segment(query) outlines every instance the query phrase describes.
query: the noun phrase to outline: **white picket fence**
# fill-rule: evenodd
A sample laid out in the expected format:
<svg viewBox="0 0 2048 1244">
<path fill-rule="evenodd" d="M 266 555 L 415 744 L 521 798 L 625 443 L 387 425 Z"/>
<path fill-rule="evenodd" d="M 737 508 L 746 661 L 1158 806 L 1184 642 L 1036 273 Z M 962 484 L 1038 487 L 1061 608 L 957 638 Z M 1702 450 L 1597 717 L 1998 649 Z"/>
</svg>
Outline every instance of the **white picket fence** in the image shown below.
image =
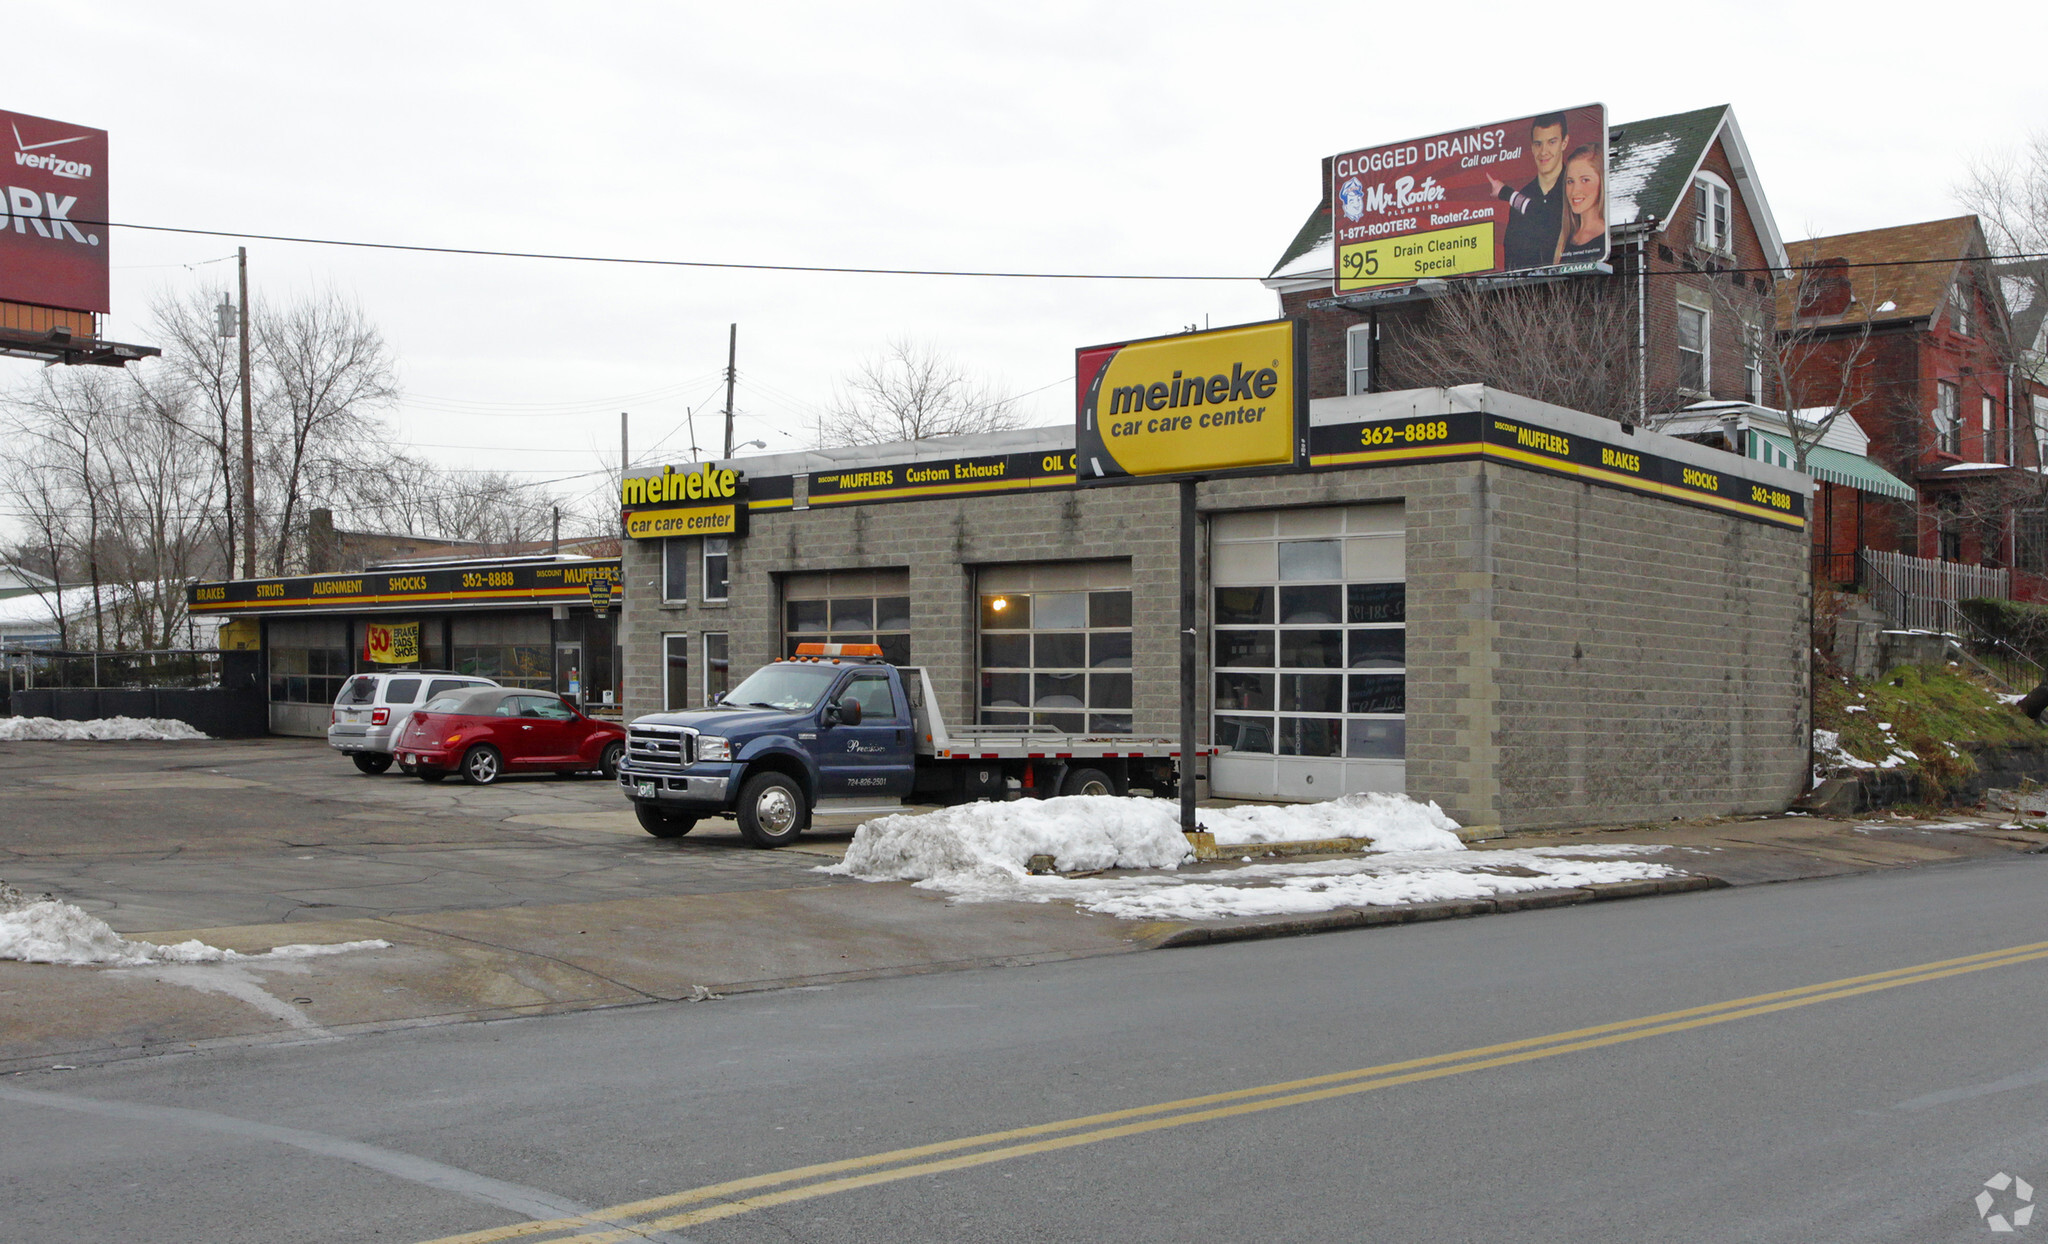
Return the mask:
<svg viewBox="0 0 2048 1244">
<path fill-rule="evenodd" d="M 1861 554 L 1867 567 L 1876 573 L 1866 576 L 1873 597 L 1895 627 L 1955 633 L 1962 629 L 1954 602 L 1977 597 L 2011 598 L 2010 574 L 2007 570 L 1965 565 L 1883 551 L 1864 549 Z"/>
</svg>

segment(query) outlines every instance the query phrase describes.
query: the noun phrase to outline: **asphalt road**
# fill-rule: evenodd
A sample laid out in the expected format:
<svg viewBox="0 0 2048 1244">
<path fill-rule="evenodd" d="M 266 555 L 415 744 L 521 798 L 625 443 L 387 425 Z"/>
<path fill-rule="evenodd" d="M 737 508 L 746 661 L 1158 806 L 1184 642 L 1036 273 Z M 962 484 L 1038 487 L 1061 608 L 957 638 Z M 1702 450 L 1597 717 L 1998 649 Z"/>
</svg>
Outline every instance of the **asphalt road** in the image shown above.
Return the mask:
<svg viewBox="0 0 2048 1244">
<path fill-rule="evenodd" d="M 2017 858 L 1443 923 L 856 984 L 292 1045 L 218 1050 L 0 1079 L 0 1239 L 185 1241 L 634 1239 L 590 1222 L 513 1235 L 517 1223 L 585 1214 L 668 1240 L 1231 1240 L 1318 1241 L 1966 1240 L 1991 1234 L 1972 1199 L 2001 1171 L 2048 1188 L 2048 1035 L 2042 1032 L 2048 859 Z M 2010 1218 L 2023 1204 L 2009 1184 L 1990 1207 Z"/>
</svg>

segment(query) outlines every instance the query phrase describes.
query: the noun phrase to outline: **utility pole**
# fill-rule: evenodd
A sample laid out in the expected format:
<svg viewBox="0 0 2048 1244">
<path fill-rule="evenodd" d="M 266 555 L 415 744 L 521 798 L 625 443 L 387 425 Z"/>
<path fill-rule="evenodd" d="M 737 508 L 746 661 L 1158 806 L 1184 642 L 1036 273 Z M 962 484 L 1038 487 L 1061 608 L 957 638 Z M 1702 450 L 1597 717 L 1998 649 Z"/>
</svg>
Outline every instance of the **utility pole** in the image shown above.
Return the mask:
<svg viewBox="0 0 2048 1244">
<path fill-rule="evenodd" d="M 736 376 L 736 344 L 737 324 L 730 324 L 728 366 L 726 370 L 726 397 L 724 411 L 724 458 L 729 459 L 733 456 L 734 438 L 734 391 Z"/>
<path fill-rule="evenodd" d="M 620 412 L 621 482 L 624 478 L 629 467 L 628 428 L 628 412 Z"/>
<path fill-rule="evenodd" d="M 560 531 L 561 513 L 559 505 L 552 506 L 552 519 L 551 554 L 560 554 Z"/>
<path fill-rule="evenodd" d="M 239 359 L 242 424 L 243 578 L 255 578 L 255 534 L 257 529 L 255 508 L 253 415 L 250 379 L 250 319 L 246 247 L 238 247 L 240 322 Z"/>
</svg>

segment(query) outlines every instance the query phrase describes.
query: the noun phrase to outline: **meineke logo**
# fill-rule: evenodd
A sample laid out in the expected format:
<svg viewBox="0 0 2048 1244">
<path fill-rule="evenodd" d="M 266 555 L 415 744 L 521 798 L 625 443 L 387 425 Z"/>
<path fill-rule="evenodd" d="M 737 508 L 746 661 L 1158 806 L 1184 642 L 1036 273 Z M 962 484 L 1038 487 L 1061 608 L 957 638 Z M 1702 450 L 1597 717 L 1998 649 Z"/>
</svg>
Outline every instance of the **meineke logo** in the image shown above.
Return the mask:
<svg viewBox="0 0 2048 1244">
<path fill-rule="evenodd" d="M 17 149 L 15 156 L 15 165 L 40 169 L 62 178 L 81 180 L 90 178 L 94 170 L 90 164 L 65 159 L 55 154 L 39 155 L 34 153 L 46 149 L 86 141 L 86 135 L 52 140 L 32 144 L 24 141 L 17 124 L 12 127 Z"/>
</svg>

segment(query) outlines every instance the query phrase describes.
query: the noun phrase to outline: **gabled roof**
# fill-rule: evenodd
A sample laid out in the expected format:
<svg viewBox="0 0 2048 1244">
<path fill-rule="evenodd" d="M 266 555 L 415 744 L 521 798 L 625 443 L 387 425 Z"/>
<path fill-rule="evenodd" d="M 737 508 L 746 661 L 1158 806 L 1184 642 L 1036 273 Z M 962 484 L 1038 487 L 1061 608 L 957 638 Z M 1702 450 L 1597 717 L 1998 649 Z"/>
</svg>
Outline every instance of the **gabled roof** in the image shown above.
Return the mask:
<svg viewBox="0 0 2048 1244">
<path fill-rule="evenodd" d="M 1769 262 L 1775 267 L 1785 263 L 1785 250 L 1730 105 L 1719 105 L 1693 111 L 1609 126 L 1609 170 L 1607 191 L 1611 232 L 1624 233 L 1662 225 L 1677 211 L 1717 138 L 1736 176 L 1737 190 L 1747 208 Z M 1328 279 L 1335 271 L 1328 178 L 1325 174 L 1321 200 L 1266 279 L 1268 286 L 1281 287 L 1315 278 Z"/>
<path fill-rule="evenodd" d="M 1778 282 L 1777 320 L 1781 331 L 1825 325 L 1931 320 L 1940 314 L 1957 279 L 1963 257 L 1982 257 L 1989 251 L 1976 216 L 1967 216 L 1803 240 L 1787 247 L 1791 265 L 1802 268 L 1841 260 L 1851 298 L 1845 310 L 1822 317 L 1794 315 L 1802 281 Z M 2002 302 L 1994 289 L 1984 291 L 1996 306 Z"/>
</svg>

